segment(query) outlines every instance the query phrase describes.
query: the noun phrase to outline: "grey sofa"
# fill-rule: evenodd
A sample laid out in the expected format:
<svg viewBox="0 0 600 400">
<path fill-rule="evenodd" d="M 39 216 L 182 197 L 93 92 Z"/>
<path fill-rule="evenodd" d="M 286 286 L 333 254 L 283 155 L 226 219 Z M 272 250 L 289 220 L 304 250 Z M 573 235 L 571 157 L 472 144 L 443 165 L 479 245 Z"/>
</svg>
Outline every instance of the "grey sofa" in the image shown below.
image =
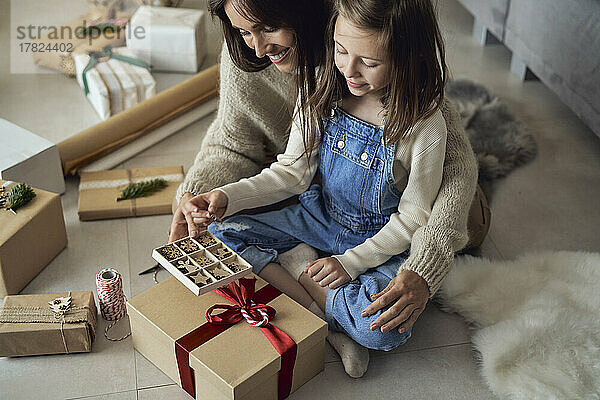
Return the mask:
<svg viewBox="0 0 600 400">
<path fill-rule="evenodd" d="M 513 52 L 511 68 L 523 78 L 529 76 L 529 70 L 554 92 L 600 137 L 600 0 L 458 0 L 475 18 L 474 33 L 482 43 L 493 41 L 489 33 Z"/>
</svg>

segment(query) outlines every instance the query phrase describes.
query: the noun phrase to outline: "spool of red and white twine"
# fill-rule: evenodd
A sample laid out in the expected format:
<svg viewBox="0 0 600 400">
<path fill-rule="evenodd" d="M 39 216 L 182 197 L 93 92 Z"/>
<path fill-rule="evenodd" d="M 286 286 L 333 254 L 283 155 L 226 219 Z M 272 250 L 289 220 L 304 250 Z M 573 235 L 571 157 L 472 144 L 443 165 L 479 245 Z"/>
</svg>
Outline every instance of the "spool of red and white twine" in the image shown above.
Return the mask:
<svg viewBox="0 0 600 400">
<path fill-rule="evenodd" d="M 108 341 L 119 341 L 129 337 L 131 332 L 122 337 L 114 339 L 108 336 L 108 331 L 121 319 L 127 314 L 125 302 L 126 300 L 123 290 L 122 279 L 120 273 L 116 270 L 112 268 L 105 268 L 96 274 L 96 279 L 97 291 L 101 314 L 104 319 L 108 321 L 114 321 L 105 328 L 104 335 Z"/>
</svg>

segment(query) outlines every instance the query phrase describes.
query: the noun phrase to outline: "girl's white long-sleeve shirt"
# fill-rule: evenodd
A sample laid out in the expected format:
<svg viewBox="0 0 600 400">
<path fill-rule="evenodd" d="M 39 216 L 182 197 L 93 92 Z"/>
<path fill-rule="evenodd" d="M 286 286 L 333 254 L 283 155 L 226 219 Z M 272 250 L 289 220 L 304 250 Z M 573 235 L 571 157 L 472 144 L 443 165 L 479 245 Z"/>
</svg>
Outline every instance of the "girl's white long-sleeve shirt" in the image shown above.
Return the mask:
<svg viewBox="0 0 600 400">
<path fill-rule="evenodd" d="M 397 209 L 390 217 L 389 221 L 374 235 L 358 246 L 347 250 L 343 254 L 333 255 L 353 279 L 373 267 L 381 265 L 393 256 L 401 253 L 409 248 L 413 234 L 419 227 L 426 225 L 441 184 L 446 147 L 447 129 L 442 113 L 438 110 L 428 118 L 420 121 L 412 128 L 406 138 L 397 143 L 393 168 L 394 183 L 402 194 Z M 319 165 L 319 153 L 317 148 L 313 151 L 309 160 L 303 154 L 305 150 L 299 120 L 293 122 L 285 153 L 278 155 L 277 160 L 259 174 L 218 188 L 228 196 L 228 204 L 224 217 L 245 209 L 269 205 L 306 191 L 310 185 Z"/>
</svg>

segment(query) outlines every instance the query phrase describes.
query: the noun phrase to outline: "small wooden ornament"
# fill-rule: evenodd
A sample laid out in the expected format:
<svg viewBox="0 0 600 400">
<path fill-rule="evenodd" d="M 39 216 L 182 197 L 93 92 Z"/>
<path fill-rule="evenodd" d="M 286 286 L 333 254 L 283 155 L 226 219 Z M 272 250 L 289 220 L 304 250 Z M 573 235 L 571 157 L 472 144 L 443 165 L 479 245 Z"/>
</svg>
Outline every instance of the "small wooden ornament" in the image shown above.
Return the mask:
<svg viewBox="0 0 600 400">
<path fill-rule="evenodd" d="M 186 239 L 179 242 L 177 242 L 177 246 L 187 254 L 193 253 L 195 251 L 199 250 L 199 246 L 194 242 L 190 239 Z"/>
<path fill-rule="evenodd" d="M 222 260 L 232 255 L 231 251 L 229 249 L 222 247 L 224 248 L 219 248 L 212 251 L 211 252 L 217 259 Z"/>
<path fill-rule="evenodd" d="M 70 309 L 72 300 L 70 296 L 68 297 L 60 297 L 48 302 L 50 308 L 54 313 L 63 315 L 64 314 Z"/>
<path fill-rule="evenodd" d="M 168 260 L 170 261 L 180 257 L 183 256 L 183 255 L 179 249 L 172 245 L 168 245 L 157 249 L 157 250 L 160 254 Z"/>
<path fill-rule="evenodd" d="M 242 270 L 243 268 L 240 264 L 233 262 L 231 263 L 227 263 L 225 264 L 227 268 L 228 268 L 234 273 L 236 273 Z"/>
<path fill-rule="evenodd" d="M 217 243 L 216 239 L 212 237 L 209 233 L 205 233 L 203 234 L 202 234 L 199 240 L 201 245 L 204 247 L 209 247 L 217 244 Z"/>
<path fill-rule="evenodd" d="M 198 272 L 193 278 L 194 282 L 199 286 L 203 286 L 207 284 L 209 281 L 211 279 L 205 276 L 200 272 Z"/>
<path fill-rule="evenodd" d="M 212 271 L 211 272 L 214 277 L 219 280 L 219 279 L 223 279 L 230 275 L 228 272 L 221 268 L 217 267 Z"/>
<path fill-rule="evenodd" d="M 182 260 L 178 261 L 178 265 L 177 268 L 181 271 L 185 273 L 187 273 L 192 272 L 198 270 L 198 267 L 192 263 L 189 259 L 184 260 L 186 261 Z"/>
<path fill-rule="evenodd" d="M 214 263 L 214 261 L 203 255 L 200 255 L 192 257 L 195 262 L 202 267 L 204 267 Z"/>
</svg>

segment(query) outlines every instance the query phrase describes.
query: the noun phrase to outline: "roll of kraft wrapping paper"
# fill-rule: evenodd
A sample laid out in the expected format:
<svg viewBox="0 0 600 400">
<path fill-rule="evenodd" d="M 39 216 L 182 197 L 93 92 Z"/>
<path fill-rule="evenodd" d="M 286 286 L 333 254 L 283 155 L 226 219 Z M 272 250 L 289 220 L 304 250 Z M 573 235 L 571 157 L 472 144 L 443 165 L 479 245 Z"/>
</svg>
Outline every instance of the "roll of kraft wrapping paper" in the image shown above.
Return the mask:
<svg viewBox="0 0 600 400">
<path fill-rule="evenodd" d="M 153 130 L 182 115 L 216 96 L 218 89 L 219 65 L 217 64 L 201 72 L 189 79 L 158 94 L 154 97 L 144 101 L 133 107 L 113 116 L 108 119 L 61 142 L 57 146 L 60 154 L 64 175 L 73 175 L 84 166 L 102 157 L 147 134 Z"/>
</svg>

